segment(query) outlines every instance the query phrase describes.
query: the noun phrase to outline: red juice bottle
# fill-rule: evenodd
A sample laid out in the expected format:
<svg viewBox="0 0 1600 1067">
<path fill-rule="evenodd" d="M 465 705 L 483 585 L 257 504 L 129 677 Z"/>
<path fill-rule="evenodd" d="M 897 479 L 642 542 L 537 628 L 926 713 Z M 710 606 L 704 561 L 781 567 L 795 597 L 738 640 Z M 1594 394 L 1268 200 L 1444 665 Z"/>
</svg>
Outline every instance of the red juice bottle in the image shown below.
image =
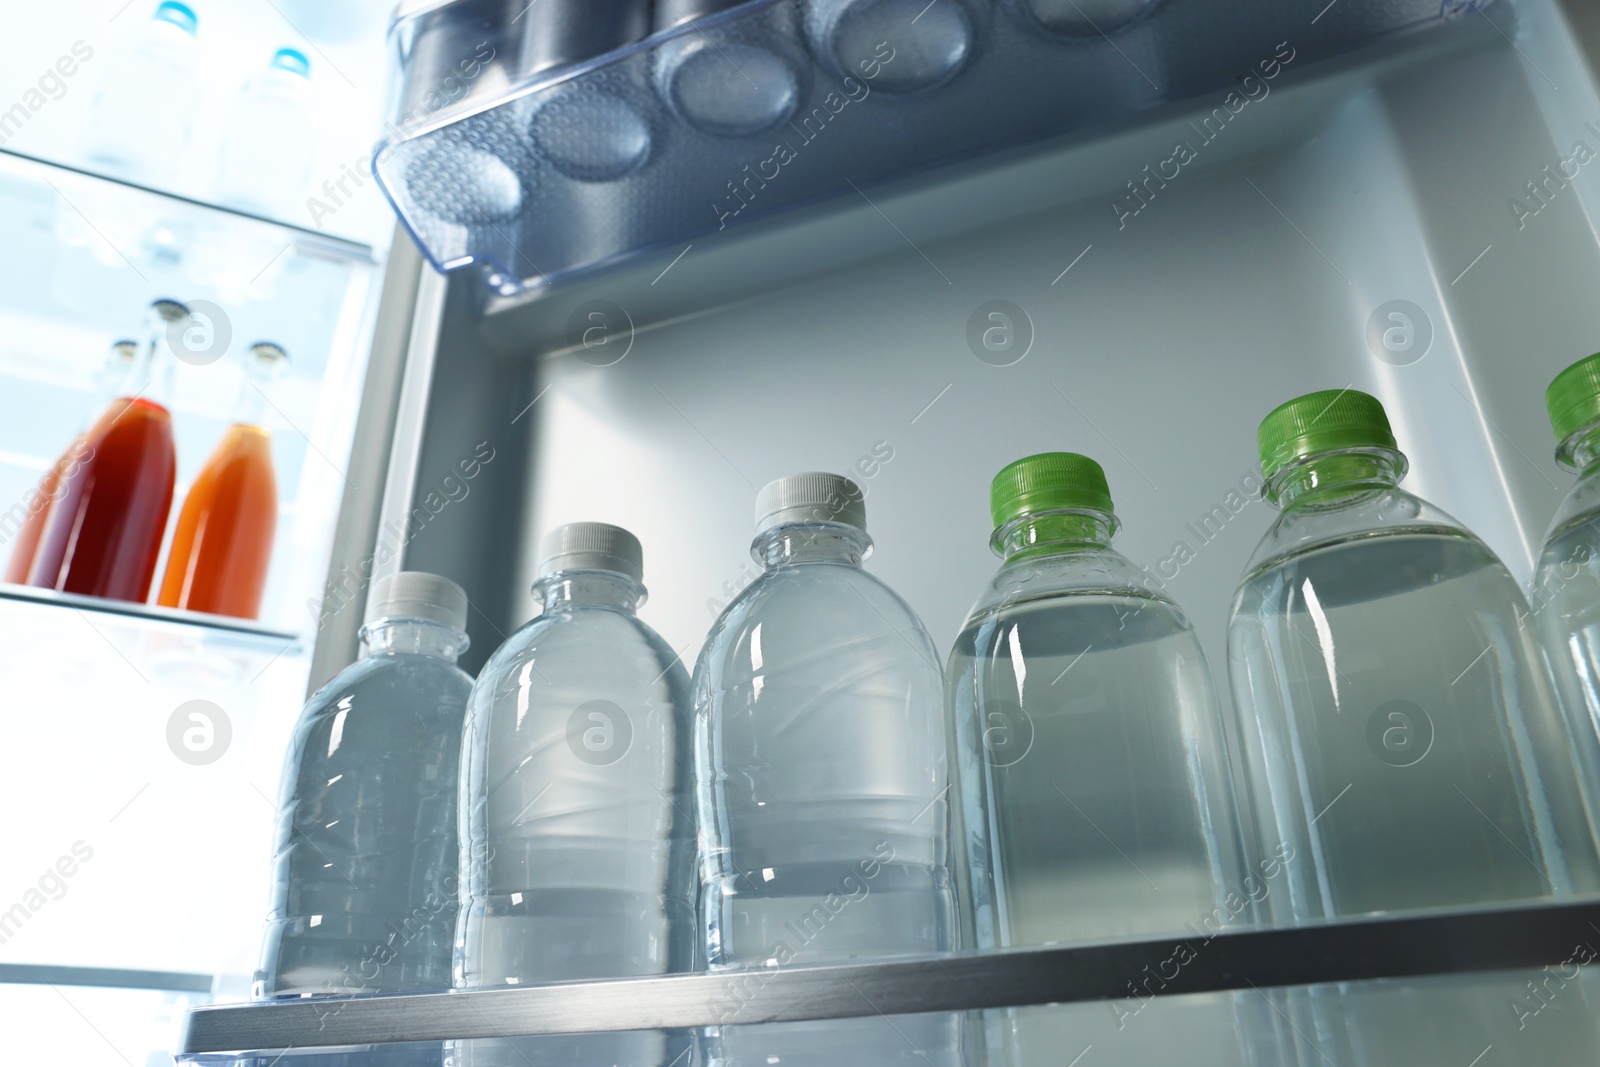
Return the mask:
<svg viewBox="0 0 1600 1067">
<path fill-rule="evenodd" d="M 87 448 L 87 424 L 48 470 L 25 502 L 26 515 L 16 535 L 2 581 L 23 585 L 27 582 L 41 538 L 65 476 L 75 467 Z M 96 419 L 111 401 L 120 395 L 137 355 L 138 343 L 130 340 L 120 340 L 113 343 L 110 353 L 96 378 L 96 399 L 88 414 L 89 419 Z"/>
<path fill-rule="evenodd" d="M 246 357 L 246 377 L 232 422 L 189 490 L 179 515 L 158 598 L 159 605 L 256 619 L 270 561 L 277 517 L 277 499 L 269 433 L 262 424 L 266 404 L 265 385 L 279 374 L 288 361 L 284 349 L 275 344 L 264 342 L 252 345 Z"/>
<path fill-rule="evenodd" d="M 173 368 L 166 328 L 189 319 L 188 307 L 174 300 L 158 300 L 152 303 L 149 340 L 139 353 L 126 390 L 85 434 L 84 451 L 75 469 L 65 473 L 38 547 L 28 583 L 65 592 L 140 602 L 147 600 L 172 500 L 176 463 L 170 412 L 165 405 Z"/>
</svg>

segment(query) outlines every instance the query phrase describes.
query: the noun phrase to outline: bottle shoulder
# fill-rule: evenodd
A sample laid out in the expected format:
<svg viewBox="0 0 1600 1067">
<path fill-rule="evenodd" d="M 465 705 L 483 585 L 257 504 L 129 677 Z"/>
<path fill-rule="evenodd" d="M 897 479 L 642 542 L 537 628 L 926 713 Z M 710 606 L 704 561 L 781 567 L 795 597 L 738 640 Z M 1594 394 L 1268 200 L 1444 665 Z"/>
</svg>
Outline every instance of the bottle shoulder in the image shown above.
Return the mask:
<svg viewBox="0 0 1600 1067">
<path fill-rule="evenodd" d="M 542 613 L 519 627 L 493 652 L 479 674 L 477 690 L 497 692 L 519 684 L 527 664 L 535 664 L 543 681 L 568 673 L 563 664 L 570 664 L 575 676 L 582 676 L 594 666 L 596 656 L 604 657 L 605 675 L 599 679 L 611 685 L 628 685 L 638 680 L 633 675 L 644 671 L 651 685 L 658 682 L 671 688 L 687 683 L 687 673 L 672 647 L 651 627 L 632 612 L 600 605 L 573 605 Z"/>
<path fill-rule="evenodd" d="M 365 656 L 344 669 L 318 689 L 307 701 L 303 714 L 305 718 L 333 713 L 353 698 L 376 689 L 418 690 L 447 695 L 458 691 L 464 698 L 474 679 L 453 662 L 437 656 L 414 653 L 398 652 Z"/>
<path fill-rule="evenodd" d="M 1551 520 L 1544 539 L 1543 557 L 1547 559 L 1553 556 L 1565 558 L 1560 546 L 1574 546 L 1580 542 L 1591 549 L 1600 548 L 1600 469 L 1579 478 L 1566 495 Z"/>
<path fill-rule="evenodd" d="M 1258 544 L 1246 568 L 1244 581 L 1293 557 L 1338 544 L 1394 535 L 1432 536 L 1467 541 L 1481 546 L 1483 542 L 1443 509 L 1399 487 L 1393 486 L 1360 494 L 1345 501 L 1326 504 L 1298 503 L 1285 507 Z"/>
<path fill-rule="evenodd" d="M 808 562 L 770 567 L 760 574 L 727 605 L 708 633 L 695 673 L 715 658 L 735 654 L 759 628 L 764 646 L 794 641 L 798 646 L 814 642 L 820 634 L 835 645 L 880 635 L 895 635 L 898 646 L 938 664 L 931 637 L 910 604 L 880 579 L 856 565 L 828 562 Z"/>
</svg>

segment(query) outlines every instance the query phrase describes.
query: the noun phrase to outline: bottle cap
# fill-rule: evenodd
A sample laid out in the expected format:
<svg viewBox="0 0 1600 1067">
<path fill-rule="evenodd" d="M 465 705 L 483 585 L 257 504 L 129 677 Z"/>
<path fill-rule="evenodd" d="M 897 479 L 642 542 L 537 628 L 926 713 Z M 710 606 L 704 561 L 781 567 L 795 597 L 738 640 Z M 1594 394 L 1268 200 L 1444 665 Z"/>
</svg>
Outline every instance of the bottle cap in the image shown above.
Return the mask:
<svg viewBox="0 0 1600 1067">
<path fill-rule="evenodd" d="M 580 570 L 601 570 L 622 574 L 637 582 L 642 582 L 642 547 L 636 536 L 622 527 L 598 522 L 579 522 L 560 526 L 547 533 L 543 539 L 539 573 L 541 577 L 561 571 Z"/>
<path fill-rule="evenodd" d="M 296 49 L 285 47 L 277 50 L 269 63 L 269 67 L 281 70 L 304 77 L 309 78 L 309 61 L 305 54 Z"/>
<path fill-rule="evenodd" d="M 1600 353 L 1596 353 L 1574 363 L 1558 374 L 1550 384 L 1545 395 L 1546 407 L 1558 446 L 1556 458 L 1565 466 L 1572 466 L 1569 448 L 1560 447 L 1575 433 L 1600 419 Z"/>
<path fill-rule="evenodd" d="M 990 488 L 991 517 L 997 529 L 1028 513 L 1071 509 L 1090 509 L 1109 513 L 1113 511 L 1113 503 L 1103 470 L 1097 462 L 1080 454 L 1068 452 L 1051 452 L 1029 456 L 1007 465 L 992 480 Z"/>
<path fill-rule="evenodd" d="M 1378 448 L 1399 451 L 1381 402 L 1367 393 L 1347 388 L 1314 392 L 1283 403 L 1265 416 L 1258 429 L 1258 445 L 1264 479 L 1269 479 L 1281 469 L 1302 458 L 1324 452 L 1358 448 Z"/>
<path fill-rule="evenodd" d="M 384 618 L 417 619 L 439 623 L 461 630 L 465 630 L 469 600 L 461 587 L 451 580 L 431 573 L 416 571 L 403 571 L 374 579 L 367 601 L 365 615 L 367 622 Z"/>
<path fill-rule="evenodd" d="M 249 345 L 248 354 L 251 360 L 274 365 L 287 362 L 288 358 L 286 350 L 276 343 L 268 341 L 259 341 Z"/>
<path fill-rule="evenodd" d="M 163 0 L 156 9 L 153 15 L 153 20 L 167 23 L 175 26 L 193 37 L 197 31 L 197 18 L 193 10 L 188 5 L 177 0 Z"/>
<path fill-rule="evenodd" d="M 168 323 L 179 322 L 188 319 L 191 313 L 189 307 L 181 301 L 169 298 L 159 298 L 151 302 L 150 308 L 153 313 L 162 320 Z"/>
<path fill-rule="evenodd" d="M 836 522 L 866 531 L 864 495 L 858 485 L 847 477 L 826 472 L 803 472 L 769 482 L 756 496 L 755 525 L 758 533 L 786 523 L 805 522 Z"/>
</svg>

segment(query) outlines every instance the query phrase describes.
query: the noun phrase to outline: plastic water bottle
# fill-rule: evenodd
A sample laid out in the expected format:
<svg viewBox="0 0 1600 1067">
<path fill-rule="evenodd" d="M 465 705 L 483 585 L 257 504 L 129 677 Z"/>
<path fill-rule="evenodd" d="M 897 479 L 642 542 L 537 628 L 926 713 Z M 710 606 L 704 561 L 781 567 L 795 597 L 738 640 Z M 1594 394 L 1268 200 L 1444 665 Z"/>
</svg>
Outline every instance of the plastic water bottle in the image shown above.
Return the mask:
<svg viewBox="0 0 1600 1067">
<path fill-rule="evenodd" d="M 1600 461 L 1600 353 L 1574 363 L 1554 379 L 1546 393 L 1548 413 L 1558 444 L 1555 458 L 1562 466 L 1579 473 L 1579 479 L 1563 501 L 1551 523 L 1532 584 L 1530 601 L 1553 666 L 1576 686 L 1580 702 L 1592 723 L 1600 723 Z"/>
<path fill-rule="evenodd" d="M 182 174 L 183 158 L 197 113 L 201 90 L 199 71 L 198 22 L 193 9 L 177 0 L 163 0 L 126 50 L 109 58 L 91 110 L 92 118 L 86 142 L 86 153 L 90 163 L 124 178 L 161 187 L 170 187 Z"/>
<path fill-rule="evenodd" d="M 766 568 L 723 612 L 708 636 L 694 676 L 696 781 L 700 820 L 700 923 L 710 968 L 762 968 L 941 952 L 957 947 L 955 904 L 949 868 L 946 738 L 939 663 L 928 635 L 906 602 L 860 566 L 871 547 L 861 491 L 849 478 L 809 472 L 774 481 L 758 494 L 753 555 Z M 706 1034 L 705 1063 L 743 1067 L 838 1067 L 957 1063 L 959 1033 L 947 1016 L 873 1017 L 812 1023 L 742 1026 L 738 997 L 722 1007 L 722 1026 Z"/>
<path fill-rule="evenodd" d="M 576 523 L 549 533 L 535 590 L 544 611 L 512 635 L 490 658 L 474 687 L 464 735 L 461 868 L 466 885 L 456 942 L 455 986 L 469 988 L 660 974 L 691 970 L 694 962 L 694 816 L 687 673 L 675 653 L 635 612 L 645 598 L 640 543 L 625 529 L 601 523 Z M 465 1067 L 557 1067 L 581 1062 L 631 1067 L 663 1067 L 687 1052 L 687 1038 L 653 1032 L 454 1042 L 450 1062 Z"/>
<path fill-rule="evenodd" d="M 454 663 L 466 648 L 467 597 L 456 584 L 434 574 L 404 572 L 373 582 L 362 636 L 367 653 L 311 696 L 295 729 L 280 792 L 273 900 L 255 991 L 261 997 L 448 990 L 457 904 L 457 801 L 461 727 L 472 679 Z"/>
<path fill-rule="evenodd" d="M 968 868 L 966 908 L 980 947 L 1000 948 L 1049 942 L 1181 934 L 1200 953 L 1207 938 L 1252 922 L 1256 904 L 1282 884 L 1283 852 L 1243 861 L 1223 724 L 1207 664 L 1190 621 L 1157 582 L 1110 546 L 1119 525 L 1104 474 L 1096 461 L 1074 453 L 1048 453 L 1017 460 L 991 482 L 992 547 L 1005 561 L 975 604 L 951 654 L 946 691 L 957 737 L 959 791 Z M 1060 1050 L 1037 1013 L 1007 1013 L 1000 1023 L 1019 1062 L 1044 1062 Z M 1111 1002 L 1120 1030 L 1139 1014 L 1148 995 L 1132 981 L 1126 999 Z M 1191 1039 L 1187 1050 L 1207 1062 L 1239 1062 L 1238 1046 L 1208 1050 Z"/>
<path fill-rule="evenodd" d="M 218 198 L 224 202 L 259 214 L 282 218 L 302 212 L 311 163 L 316 147 L 316 121 L 309 60 L 301 51 L 291 48 L 278 48 L 265 69 L 248 82 L 232 114 L 222 152 L 222 163 L 218 181 Z"/>
<path fill-rule="evenodd" d="M 1533 900 L 1596 889 L 1599 862 L 1570 758 L 1572 742 L 1518 583 L 1485 544 L 1443 511 L 1398 487 L 1407 465 L 1377 399 L 1347 388 L 1308 394 L 1274 409 L 1258 430 L 1266 498 L 1282 512 L 1255 552 L 1235 595 L 1229 634 L 1229 667 L 1261 848 L 1287 842 L 1297 858 L 1285 868 L 1287 890 L 1266 898 L 1273 917 L 1282 924 L 1372 913 Z M 1331 1004 L 1300 1027 L 1371 1045 L 1370 1053 L 1344 1052 L 1332 1037 L 1322 1046 L 1333 1059 L 1376 1053 L 1399 1033 L 1379 1025 L 1362 1037 L 1360 1020 Z M 1506 996 L 1489 996 L 1460 1018 L 1500 1020 L 1521 984 L 1513 975 Z M 1480 1050 L 1488 1037 L 1480 1033 L 1464 1043 Z M 1316 1008 L 1319 993 L 1296 995 Z"/>
</svg>

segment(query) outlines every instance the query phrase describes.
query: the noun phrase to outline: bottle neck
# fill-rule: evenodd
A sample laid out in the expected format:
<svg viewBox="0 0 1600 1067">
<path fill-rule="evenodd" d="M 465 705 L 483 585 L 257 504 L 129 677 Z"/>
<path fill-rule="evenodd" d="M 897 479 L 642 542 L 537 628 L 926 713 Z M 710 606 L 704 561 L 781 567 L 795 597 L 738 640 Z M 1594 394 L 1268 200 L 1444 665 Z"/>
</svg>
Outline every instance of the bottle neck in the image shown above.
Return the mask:
<svg viewBox="0 0 1600 1067">
<path fill-rule="evenodd" d="M 469 639 L 463 631 L 446 624 L 415 618 L 380 618 L 368 622 L 361 628 L 360 635 L 368 656 L 387 655 L 406 653 L 433 656 L 453 663 L 468 647 Z"/>
<path fill-rule="evenodd" d="M 759 533 L 751 545 L 752 556 L 767 567 L 810 562 L 828 562 L 859 566 L 870 553 L 872 541 L 865 531 L 842 523 L 820 522 L 784 523 Z"/>
<path fill-rule="evenodd" d="M 644 602 L 648 593 L 643 585 L 624 574 L 608 571 L 558 571 L 539 579 L 533 586 L 534 595 L 540 599 L 546 612 L 555 611 L 571 606 L 602 606 L 634 613 Z"/>
<path fill-rule="evenodd" d="M 991 538 L 991 547 L 1008 562 L 1081 550 L 1093 547 L 1108 547 L 1120 524 L 1113 513 L 1096 509 L 1065 509 L 1026 514 L 996 529 Z"/>
<path fill-rule="evenodd" d="M 1317 505 L 1342 503 L 1353 497 L 1394 488 L 1405 474 L 1407 467 L 1405 456 L 1394 449 L 1367 448 L 1336 451 L 1307 456 L 1275 472 L 1267 482 L 1263 496 L 1282 511 L 1294 505 Z"/>
<path fill-rule="evenodd" d="M 1556 455 L 1558 462 L 1569 469 L 1577 471 L 1586 477 L 1600 471 L 1600 421 L 1589 425 L 1568 436 L 1558 447 Z"/>
<path fill-rule="evenodd" d="M 175 362 L 170 356 L 164 334 L 157 334 L 141 347 L 128 373 L 121 392 L 122 397 L 142 399 L 165 407 L 170 406 Z"/>
</svg>

